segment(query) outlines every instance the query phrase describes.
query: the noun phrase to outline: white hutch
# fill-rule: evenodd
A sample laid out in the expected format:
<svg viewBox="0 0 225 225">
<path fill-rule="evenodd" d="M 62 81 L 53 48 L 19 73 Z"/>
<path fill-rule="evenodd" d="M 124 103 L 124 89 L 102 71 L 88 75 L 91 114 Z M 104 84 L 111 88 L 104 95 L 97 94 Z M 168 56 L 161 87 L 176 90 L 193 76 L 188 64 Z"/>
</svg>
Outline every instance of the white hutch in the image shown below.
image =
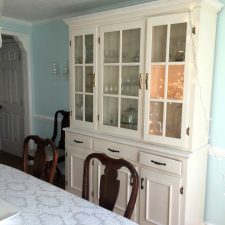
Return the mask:
<svg viewBox="0 0 225 225">
<path fill-rule="evenodd" d="M 132 219 L 142 225 L 204 225 L 204 207 L 207 160 L 209 121 L 217 13 L 223 6 L 218 0 L 160 0 L 134 6 L 67 19 L 70 35 L 70 104 L 71 110 L 70 127 L 66 129 L 66 189 L 75 194 L 81 196 L 82 188 L 83 164 L 85 157 L 92 152 L 101 152 L 114 157 L 122 157 L 132 163 L 137 169 L 140 179 L 140 189 Z M 125 209 L 132 185 L 128 171 L 122 169 L 118 175 L 122 183 L 115 210 L 118 214 L 123 214 Z M 104 169 L 98 161 L 93 161 L 91 170 L 90 191 L 90 197 L 93 202 L 98 202 L 98 186 L 101 173 Z"/>
</svg>

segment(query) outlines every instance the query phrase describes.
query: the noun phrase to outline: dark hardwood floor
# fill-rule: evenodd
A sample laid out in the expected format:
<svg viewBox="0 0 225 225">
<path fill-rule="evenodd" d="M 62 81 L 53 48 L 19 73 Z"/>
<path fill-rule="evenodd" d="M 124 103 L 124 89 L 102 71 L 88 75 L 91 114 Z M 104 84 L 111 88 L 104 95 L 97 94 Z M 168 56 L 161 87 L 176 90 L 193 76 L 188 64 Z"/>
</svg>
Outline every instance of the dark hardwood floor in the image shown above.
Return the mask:
<svg viewBox="0 0 225 225">
<path fill-rule="evenodd" d="M 0 164 L 2 164 L 10 166 L 20 170 L 22 170 L 22 158 L 15 156 L 6 152 L 0 150 Z M 65 189 L 65 176 L 60 174 L 56 174 L 55 177 L 53 184 L 63 189 Z"/>
</svg>

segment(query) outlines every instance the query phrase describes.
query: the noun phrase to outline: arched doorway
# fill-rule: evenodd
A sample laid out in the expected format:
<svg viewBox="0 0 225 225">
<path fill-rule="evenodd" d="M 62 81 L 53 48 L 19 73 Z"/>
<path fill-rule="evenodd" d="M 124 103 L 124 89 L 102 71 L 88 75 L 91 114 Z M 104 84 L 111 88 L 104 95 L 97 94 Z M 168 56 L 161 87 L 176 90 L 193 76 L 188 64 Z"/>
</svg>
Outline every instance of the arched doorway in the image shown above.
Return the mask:
<svg viewBox="0 0 225 225">
<path fill-rule="evenodd" d="M 12 39 L 15 43 L 10 44 L 8 40 L 9 45 L 4 48 L 4 37 L 3 40 L 3 45 L 2 50 L 6 55 L 6 60 L 1 62 L 3 67 L 9 72 L 1 71 L 2 75 L 2 85 L 4 93 L 0 103 L 3 107 L 3 110 L 0 109 L 0 140 L 1 144 L 0 149 L 10 153 L 18 156 L 22 156 L 22 142 L 25 136 L 31 133 L 32 126 L 31 107 L 31 73 L 30 46 L 29 35 L 11 32 L 3 32 L 9 40 Z M 10 60 L 12 59 L 12 64 L 10 68 Z M 17 112 L 13 110 L 17 107 Z M 9 77 L 6 79 L 7 75 Z"/>
</svg>

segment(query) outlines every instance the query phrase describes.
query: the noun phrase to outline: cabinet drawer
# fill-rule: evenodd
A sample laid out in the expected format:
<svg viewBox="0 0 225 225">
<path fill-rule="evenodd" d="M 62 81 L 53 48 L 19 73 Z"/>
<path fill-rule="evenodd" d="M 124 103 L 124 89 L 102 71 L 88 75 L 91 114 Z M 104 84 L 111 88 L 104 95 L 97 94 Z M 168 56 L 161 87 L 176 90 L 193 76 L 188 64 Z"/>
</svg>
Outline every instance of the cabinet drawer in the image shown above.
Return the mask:
<svg viewBox="0 0 225 225">
<path fill-rule="evenodd" d="M 117 157 L 123 158 L 128 160 L 137 161 L 138 159 L 138 149 L 134 147 L 123 144 L 121 144 L 113 142 L 108 142 L 96 140 L 93 140 L 93 147 L 94 151 L 99 152 L 105 153 L 105 154 Z"/>
<path fill-rule="evenodd" d="M 180 175 L 182 171 L 182 162 L 181 162 L 177 160 L 171 159 L 164 157 L 150 154 L 142 152 L 140 152 L 140 158 L 139 162 L 144 165 L 145 165 L 162 170 L 173 173 L 178 174 Z"/>
<path fill-rule="evenodd" d="M 92 145 L 92 139 L 90 137 L 76 134 L 66 134 L 66 143 L 70 145 L 73 145 L 77 146 L 91 149 Z"/>
</svg>

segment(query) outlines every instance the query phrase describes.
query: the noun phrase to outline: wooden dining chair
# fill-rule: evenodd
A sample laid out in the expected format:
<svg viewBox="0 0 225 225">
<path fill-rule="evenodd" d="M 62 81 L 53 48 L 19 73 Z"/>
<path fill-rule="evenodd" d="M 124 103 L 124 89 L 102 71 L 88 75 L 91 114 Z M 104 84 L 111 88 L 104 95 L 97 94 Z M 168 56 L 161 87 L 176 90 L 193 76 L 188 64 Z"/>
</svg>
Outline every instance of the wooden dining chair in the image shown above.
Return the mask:
<svg viewBox="0 0 225 225">
<path fill-rule="evenodd" d="M 69 111 L 59 110 L 55 112 L 54 119 L 54 123 L 53 134 L 51 138 L 51 139 L 55 144 L 57 146 L 58 156 L 58 160 L 56 170 L 57 170 L 58 174 L 61 174 L 59 162 L 60 163 L 64 161 L 65 161 L 65 132 L 63 129 L 70 126 L 69 125 L 70 121 L 69 122 L 70 115 Z M 53 161 L 53 156 L 51 148 L 50 149 L 49 146 L 46 149 L 47 157 L 48 162 Z M 36 149 L 32 148 L 30 148 L 28 152 L 28 159 L 32 160 L 34 156 Z M 60 125 L 59 129 L 58 130 L 58 125 Z M 59 122 L 60 120 L 60 124 Z"/>
<path fill-rule="evenodd" d="M 23 148 L 23 171 L 27 173 L 31 174 L 40 179 L 46 180 L 47 182 L 52 183 L 53 181 L 56 169 L 58 157 L 58 154 L 57 149 L 54 143 L 51 139 L 43 139 L 36 135 L 30 135 L 25 138 Z M 30 148 L 31 140 L 35 143 L 35 147 L 36 151 L 34 152 L 34 156 L 31 161 L 30 159 L 29 161 L 28 153 Z M 52 153 L 53 159 L 52 161 L 49 161 L 47 151 L 45 150 L 46 148 L 51 149 Z M 33 145 L 31 149 L 34 149 Z"/>
<path fill-rule="evenodd" d="M 69 120 L 70 116 L 70 112 L 69 111 L 59 110 L 55 112 L 54 118 L 54 122 L 53 135 L 51 139 L 56 144 L 58 151 L 58 163 L 65 161 L 65 132 L 63 129 L 70 126 L 70 122 Z M 61 115 L 62 116 L 60 128 L 58 131 L 59 116 Z M 57 135 L 59 139 L 58 144 L 58 146 L 56 143 Z M 58 172 L 60 172 L 58 168 L 57 167 Z"/>
<path fill-rule="evenodd" d="M 90 161 L 93 159 L 98 159 L 105 167 L 104 173 L 101 177 L 100 182 L 100 190 L 99 205 L 111 211 L 113 211 L 116 202 L 118 197 L 120 185 L 120 181 L 117 179 L 118 175 L 118 170 L 123 167 L 127 167 L 131 174 L 132 183 L 132 190 L 129 201 L 127 205 L 126 210 L 123 217 L 130 219 L 134 208 L 137 196 L 138 190 L 139 180 L 137 172 L 134 167 L 131 163 L 123 159 L 114 159 L 104 154 L 98 153 L 93 153 L 88 155 L 84 163 L 83 183 L 82 192 L 82 198 L 89 200 L 89 173 Z"/>
</svg>

